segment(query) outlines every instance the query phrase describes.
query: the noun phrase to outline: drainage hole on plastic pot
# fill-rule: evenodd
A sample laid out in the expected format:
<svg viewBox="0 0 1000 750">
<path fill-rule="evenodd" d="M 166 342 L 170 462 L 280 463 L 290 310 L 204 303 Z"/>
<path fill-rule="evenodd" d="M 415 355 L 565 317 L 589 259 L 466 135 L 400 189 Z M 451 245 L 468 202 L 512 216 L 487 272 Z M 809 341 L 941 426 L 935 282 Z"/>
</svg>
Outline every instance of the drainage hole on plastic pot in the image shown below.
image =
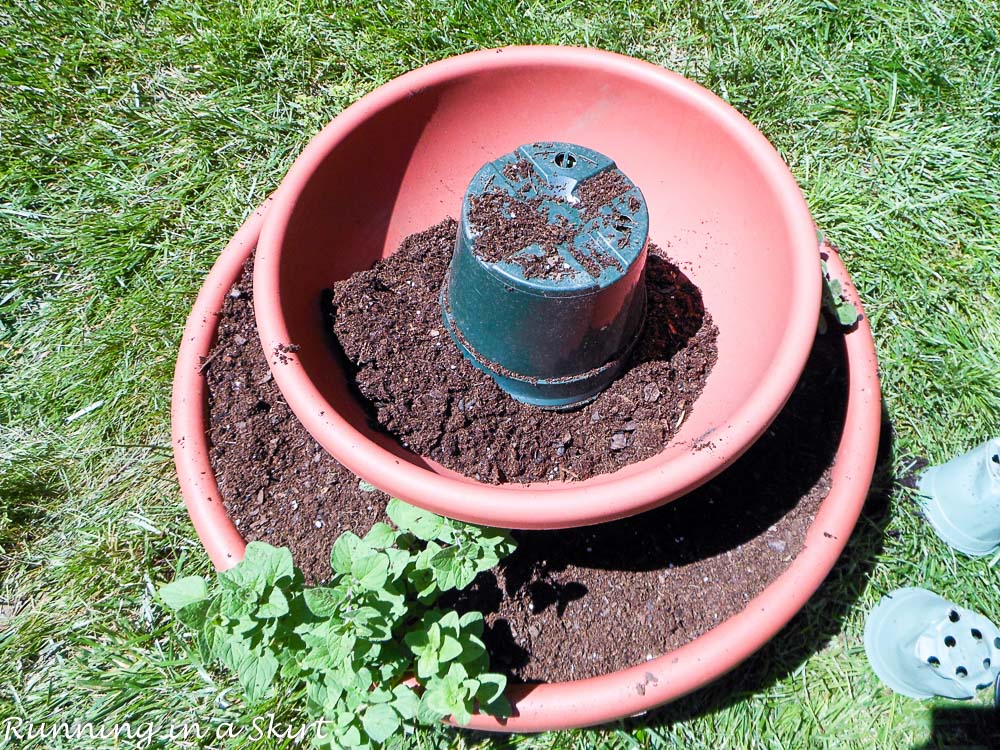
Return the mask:
<svg viewBox="0 0 1000 750">
<path fill-rule="evenodd" d="M 632 229 L 632 223 L 624 220 L 619 220 L 614 226 L 615 230 L 623 233 L 628 231 Z"/>
<path fill-rule="evenodd" d="M 964 666 L 958 666 L 955 671 L 956 676 L 961 677 L 966 677 L 968 674 L 968 672 Z"/>
<path fill-rule="evenodd" d="M 991 659 L 986 657 L 983 661 L 983 668 L 988 670 L 991 666 Z"/>
<path fill-rule="evenodd" d="M 577 160 L 575 156 L 568 152 L 560 152 L 554 157 L 555 164 L 561 168 L 570 169 L 575 165 Z"/>
<path fill-rule="evenodd" d="M 1000 649 L 1000 637 L 998 637 L 994 639 L 994 647 L 998 649 Z"/>
<path fill-rule="evenodd" d="M 982 639 L 982 634 L 980 630 L 973 628 L 971 631 L 972 638 L 978 641 Z"/>
<path fill-rule="evenodd" d="M 959 621 L 960 617 L 959 613 L 955 610 L 951 610 L 949 614 L 949 620 L 954 623 Z"/>
<path fill-rule="evenodd" d="M 940 660 L 935 656 L 930 656 L 927 660 L 928 664 L 935 668 L 940 668 Z"/>
<path fill-rule="evenodd" d="M 951 635 L 945 637 L 944 642 L 947 647 L 951 648 L 956 645 L 956 639 Z"/>
</svg>

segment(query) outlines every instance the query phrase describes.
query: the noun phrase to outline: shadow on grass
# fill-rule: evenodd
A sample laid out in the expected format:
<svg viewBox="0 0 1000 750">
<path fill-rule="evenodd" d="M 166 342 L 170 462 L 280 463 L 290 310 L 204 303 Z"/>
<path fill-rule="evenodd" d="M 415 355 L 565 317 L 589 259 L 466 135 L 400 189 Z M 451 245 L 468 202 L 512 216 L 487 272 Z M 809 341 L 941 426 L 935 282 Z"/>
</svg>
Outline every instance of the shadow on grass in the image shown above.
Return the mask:
<svg viewBox="0 0 1000 750">
<path fill-rule="evenodd" d="M 770 687 L 793 672 L 841 631 L 843 621 L 864 590 L 877 556 L 883 547 L 885 528 L 889 519 L 889 502 L 893 481 L 892 471 L 893 441 L 892 428 L 883 405 L 880 443 L 872 486 L 855 530 L 839 560 L 818 591 L 784 629 L 750 659 L 730 673 L 704 689 L 638 717 L 620 722 L 616 725 L 627 730 L 648 726 L 666 726 L 722 710 Z"/>
<path fill-rule="evenodd" d="M 950 706 L 946 707 L 936 707 L 931 710 L 931 735 L 927 743 L 915 746 L 911 750 L 932 750 L 950 748 L 964 748 L 968 750 L 991 750 L 1000 747 L 1000 710 L 993 707 L 973 706 Z"/>
<path fill-rule="evenodd" d="M 17 560 L 16 551 L 28 544 L 41 533 L 41 520 L 46 514 L 46 507 L 52 505 L 52 501 L 64 497 L 64 489 L 55 472 L 39 473 L 30 469 L 25 462 L 14 461 L 0 475 L 0 579 L 4 578 Z"/>
</svg>

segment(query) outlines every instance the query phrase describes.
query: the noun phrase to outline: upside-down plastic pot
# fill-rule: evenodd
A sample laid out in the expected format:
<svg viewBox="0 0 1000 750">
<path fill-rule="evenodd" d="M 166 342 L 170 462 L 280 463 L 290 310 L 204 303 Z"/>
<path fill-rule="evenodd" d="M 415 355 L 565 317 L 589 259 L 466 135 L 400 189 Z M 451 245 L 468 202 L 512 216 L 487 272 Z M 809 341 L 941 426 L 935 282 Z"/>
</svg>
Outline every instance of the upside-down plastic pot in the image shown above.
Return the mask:
<svg viewBox="0 0 1000 750">
<path fill-rule="evenodd" d="M 720 678 L 777 635 L 811 597 L 839 558 L 864 504 L 876 460 L 881 413 L 876 353 L 866 318 L 844 336 L 849 386 L 844 424 L 831 475 L 831 487 L 807 533 L 803 548 L 787 569 L 742 610 L 684 646 L 628 668 L 589 679 L 554 683 L 512 685 L 507 689 L 515 714 L 506 720 L 474 714 L 470 728 L 507 732 L 533 732 L 594 725 L 633 715 L 677 699 Z M 206 375 L 201 362 L 211 353 L 225 297 L 255 249 L 269 203 L 253 213 L 229 243 L 207 277 L 187 320 L 174 373 L 171 420 L 174 457 L 185 505 L 197 533 L 212 562 L 220 569 L 230 568 L 243 558 L 246 543 L 226 512 L 209 458 Z M 860 300 L 836 252 L 829 250 L 831 275 L 842 282 L 847 298 L 860 308 Z"/>
<path fill-rule="evenodd" d="M 925 515 L 939 536 L 952 547 L 971 556 L 985 556 L 1000 548 L 1000 439 L 991 439 L 968 452 L 954 458 L 942 465 L 929 467 L 920 477 L 918 487 L 923 496 L 922 503 Z"/>
<path fill-rule="evenodd" d="M 864 644 L 871 665 L 879 678 L 897 693 L 916 698 L 945 697 L 963 699 L 974 698 L 977 689 L 991 685 L 1000 673 L 1000 630 L 985 616 L 959 606 L 930 591 L 912 587 L 897 590 L 885 596 L 870 614 L 866 622 Z"/>
<path fill-rule="evenodd" d="M 546 408 L 572 407 L 592 399 L 620 373 L 640 333 L 645 309 L 644 271 L 649 218 L 641 192 L 607 156 L 575 144 L 544 142 L 528 144 L 485 165 L 477 172 L 463 198 L 457 244 L 441 294 L 443 321 L 462 354 L 517 400 Z M 518 240 L 517 228 L 529 228 Z"/>
</svg>

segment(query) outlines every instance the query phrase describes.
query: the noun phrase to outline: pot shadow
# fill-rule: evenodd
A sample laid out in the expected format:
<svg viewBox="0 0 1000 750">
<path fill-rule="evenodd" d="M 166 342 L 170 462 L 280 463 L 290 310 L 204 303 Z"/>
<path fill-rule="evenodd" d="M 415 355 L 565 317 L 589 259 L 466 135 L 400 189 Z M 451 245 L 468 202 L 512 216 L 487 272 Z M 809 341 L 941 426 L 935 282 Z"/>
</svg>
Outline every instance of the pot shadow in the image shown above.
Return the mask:
<svg viewBox="0 0 1000 750">
<path fill-rule="evenodd" d="M 681 498 L 637 516 L 594 526 L 552 531 L 517 532 L 519 547 L 503 564 L 508 592 L 572 567 L 627 571 L 650 571 L 690 564 L 731 550 L 762 534 L 789 512 L 808 491 L 816 485 L 835 456 L 840 438 L 847 397 L 846 363 L 842 341 L 823 336 L 813 348 L 800 381 L 785 407 L 760 439 L 728 469 L 709 482 Z"/>
<path fill-rule="evenodd" d="M 798 385 L 774 423 L 743 457 L 709 483 L 678 500 L 638 516 L 597 526 L 555 531 L 515 532 L 520 546 L 501 564 L 499 577 L 493 570 L 482 575 L 454 601 L 454 606 L 495 615 L 485 637 L 495 663 L 513 675 L 528 663 L 531 656 L 512 638 L 510 624 L 500 613 L 522 608 L 528 611 L 514 613 L 520 629 L 554 605 L 560 618 L 568 604 L 587 595 L 585 580 L 597 570 L 643 572 L 682 567 L 724 554 L 768 532 L 817 487 L 824 487 L 824 474 L 834 460 L 842 432 L 847 400 L 847 365 L 842 335 L 818 336 Z M 881 542 L 889 496 L 892 453 L 892 431 L 883 411 L 883 428 L 873 485 L 860 524 L 828 582 L 794 622 L 806 624 L 799 652 L 789 653 L 785 641 L 779 650 L 757 658 L 753 664 L 775 664 L 775 675 L 788 673 L 787 665 L 797 664 L 830 637 L 804 638 L 806 632 L 838 633 L 840 620 L 863 588 L 864 580 Z M 822 593 L 841 578 L 851 593 L 834 588 L 835 596 Z M 769 538 L 768 544 L 782 544 Z"/>
<path fill-rule="evenodd" d="M 645 269 L 646 301 L 647 309 L 641 337 L 622 375 L 638 365 L 649 361 L 667 361 L 687 345 L 702 327 L 705 317 L 705 308 L 701 291 L 679 267 L 666 258 L 649 253 Z"/>
<path fill-rule="evenodd" d="M 835 567 L 816 593 L 784 629 L 756 653 L 726 676 L 687 696 L 638 716 L 602 725 L 630 731 L 645 727 L 664 727 L 721 711 L 770 687 L 796 670 L 813 654 L 841 632 L 843 620 L 862 594 L 884 541 L 885 529 L 890 517 L 889 502 L 892 489 L 893 438 L 891 426 L 883 405 L 881 433 L 877 461 L 871 488 L 856 528 Z M 911 750 L 929 750 L 957 742 L 980 742 L 984 748 L 998 747 L 1000 727 L 997 723 L 998 712 L 975 707 L 933 709 L 931 742 Z M 496 748 L 511 748 L 515 746 L 508 736 L 471 731 L 471 737 L 491 737 Z"/>
<path fill-rule="evenodd" d="M 746 661 L 727 675 L 696 692 L 637 717 L 616 722 L 617 726 L 627 729 L 649 726 L 666 726 L 723 710 L 769 688 L 795 671 L 809 658 L 841 633 L 844 620 L 863 593 L 884 543 L 885 529 L 890 519 L 890 499 L 893 487 L 893 436 L 892 427 L 883 404 L 879 449 L 871 488 L 856 527 L 838 561 L 822 585 L 795 617 L 769 642 Z"/>
<path fill-rule="evenodd" d="M 933 750 L 937 748 L 962 747 L 971 750 L 985 750 L 1000 747 L 1000 708 L 985 706 L 947 706 L 931 708 L 931 734 L 926 743 L 914 746 L 911 750 Z"/>
</svg>

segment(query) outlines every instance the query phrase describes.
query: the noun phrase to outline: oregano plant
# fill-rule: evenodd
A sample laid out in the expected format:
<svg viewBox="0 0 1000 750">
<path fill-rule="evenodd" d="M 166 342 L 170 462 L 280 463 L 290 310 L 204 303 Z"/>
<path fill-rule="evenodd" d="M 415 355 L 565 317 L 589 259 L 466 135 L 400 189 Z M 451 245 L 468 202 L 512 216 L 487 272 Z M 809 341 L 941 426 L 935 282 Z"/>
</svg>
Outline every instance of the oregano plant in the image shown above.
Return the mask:
<svg viewBox="0 0 1000 750">
<path fill-rule="evenodd" d="M 397 732 L 452 716 L 461 724 L 468 722 L 474 709 L 502 717 L 510 714 L 504 675 L 489 672 L 489 658 L 482 640 L 484 617 L 479 611 L 462 614 L 434 606 L 444 592 L 467 587 L 480 572 L 490 569 L 515 548 L 509 533 L 450 520 L 392 499 L 386 510 L 395 527 L 379 522 L 363 538 L 347 531 L 336 540 L 331 553 L 332 577 L 322 586 L 307 587 L 288 550 L 253 541 L 247 546 L 244 560 L 229 570 L 219 573 L 211 584 L 199 576 L 185 577 L 159 587 L 161 601 L 194 634 L 204 662 L 224 665 L 237 675 L 248 702 L 258 702 L 277 690 L 302 691 L 306 697 L 305 710 L 311 720 L 323 719 L 324 732 L 313 737 L 319 747 L 372 749 Z"/>
<path fill-rule="evenodd" d="M 858 322 L 861 317 L 860 312 L 847 298 L 843 293 L 841 282 L 831 277 L 826 261 L 821 259 L 821 264 L 823 284 L 822 297 L 822 310 L 842 327 L 849 328 Z M 821 312 L 820 323 L 820 333 L 826 332 L 826 320 Z"/>
</svg>

